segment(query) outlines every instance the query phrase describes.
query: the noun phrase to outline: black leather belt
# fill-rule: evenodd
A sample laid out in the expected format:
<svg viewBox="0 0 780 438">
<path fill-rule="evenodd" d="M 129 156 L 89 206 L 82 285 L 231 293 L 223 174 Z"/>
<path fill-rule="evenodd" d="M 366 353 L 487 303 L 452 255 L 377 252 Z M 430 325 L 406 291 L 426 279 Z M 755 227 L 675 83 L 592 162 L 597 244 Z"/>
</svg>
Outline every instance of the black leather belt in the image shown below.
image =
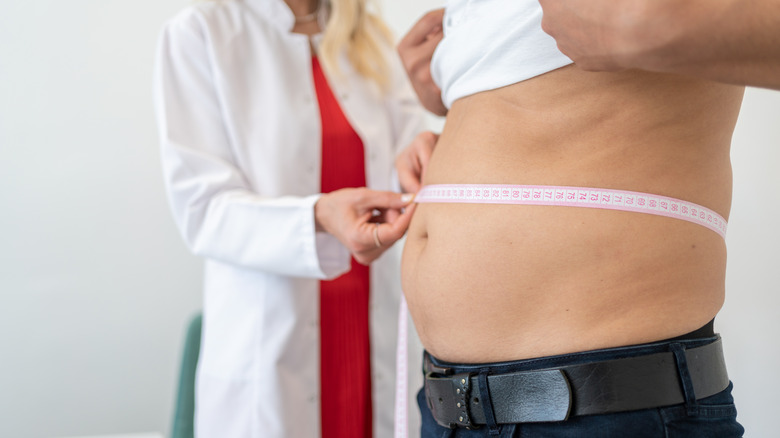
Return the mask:
<svg viewBox="0 0 780 438">
<path fill-rule="evenodd" d="M 640 356 L 593 362 L 556 368 L 487 375 L 487 384 L 496 424 L 563 421 L 572 416 L 620 412 L 683 404 L 685 400 L 674 352 L 659 352 Z M 451 370 L 434 365 L 427 356 L 424 366 L 426 399 L 433 416 L 440 425 L 447 427 L 473 427 L 486 424 L 478 375 L 474 373 L 452 374 Z M 729 384 L 720 337 L 715 341 L 703 346 L 687 349 L 684 353 L 696 398 L 701 399 L 723 391 Z"/>
</svg>

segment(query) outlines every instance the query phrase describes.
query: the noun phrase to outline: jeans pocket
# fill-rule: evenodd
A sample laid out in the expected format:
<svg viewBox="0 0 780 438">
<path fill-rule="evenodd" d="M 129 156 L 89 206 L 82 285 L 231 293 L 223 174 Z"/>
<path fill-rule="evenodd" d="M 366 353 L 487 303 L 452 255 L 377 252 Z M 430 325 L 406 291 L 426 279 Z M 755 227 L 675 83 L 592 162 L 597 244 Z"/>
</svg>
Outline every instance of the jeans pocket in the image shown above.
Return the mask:
<svg viewBox="0 0 780 438">
<path fill-rule="evenodd" d="M 684 405 L 659 409 L 668 438 L 742 438 L 745 429 L 737 421 L 737 411 L 731 393 L 732 383 L 723 391 L 710 397 L 705 398 L 698 401 L 698 406 L 693 415 L 689 415 Z"/>
</svg>

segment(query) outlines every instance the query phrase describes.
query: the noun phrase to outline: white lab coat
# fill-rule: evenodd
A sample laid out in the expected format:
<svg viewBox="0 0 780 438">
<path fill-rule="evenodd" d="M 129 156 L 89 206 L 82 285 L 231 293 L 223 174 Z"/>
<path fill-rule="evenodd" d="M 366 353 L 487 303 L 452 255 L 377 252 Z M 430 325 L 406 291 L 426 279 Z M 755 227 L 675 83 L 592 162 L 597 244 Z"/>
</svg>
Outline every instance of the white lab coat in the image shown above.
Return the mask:
<svg viewBox="0 0 780 438">
<path fill-rule="evenodd" d="M 315 232 L 313 209 L 320 190 L 321 138 L 319 111 L 312 78 L 310 45 L 307 36 L 292 33 L 293 14 L 282 0 L 247 0 L 198 3 L 181 12 L 166 25 L 160 40 L 155 77 L 155 106 L 161 134 L 161 153 L 167 192 L 176 223 L 192 252 L 205 258 L 204 322 L 196 392 L 196 435 L 200 438 L 303 438 L 320 436 L 319 280 L 335 278 L 349 269 L 349 252 L 331 235 Z M 386 96 L 352 70 L 342 58 L 343 78 L 327 71 L 329 82 L 349 121 L 364 142 L 368 188 L 395 190 L 394 154 L 424 128 L 423 114 L 392 47 L 386 47 L 392 66 L 392 91 Z M 392 437 L 394 405 L 396 329 L 400 294 L 399 243 L 371 266 L 370 318 L 374 437 Z M 419 351 L 410 350 L 410 401 L 419 385 Z M 416 435 L 417 407 L 409 402 L 410 435 Z"/>
</svg>

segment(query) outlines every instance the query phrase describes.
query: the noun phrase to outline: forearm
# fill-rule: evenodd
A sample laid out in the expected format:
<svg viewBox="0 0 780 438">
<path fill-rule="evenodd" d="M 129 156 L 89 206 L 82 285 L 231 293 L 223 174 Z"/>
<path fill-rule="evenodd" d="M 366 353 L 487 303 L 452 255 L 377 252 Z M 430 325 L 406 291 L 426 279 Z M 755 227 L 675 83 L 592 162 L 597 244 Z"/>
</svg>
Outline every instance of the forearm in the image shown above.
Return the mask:
<svg viewBox="0 0 780 438">
<path fill-rule="evenodd" d="M 692 75 L 717 81 L 774 88 L 780 89 L 780 0 L 625 0 L 539 0 L 544 10 L 543 28 L 556 39 L 559 49 L 584 70 L 599 71 L 612 71 L 626 69 L 641 69 L 651 71 Z"/>
<path fill-rule="evenodd" d="M 723 82 L 780 89 L 780 0 L 761 0 L 748 2 L 743 0 L 700 0 L 688 1 L 682 6 L 679 1 L 651 1 L 650 12 L 656 14 L 656 19 L 645 18 L 646 26 L 638 25 L 639 32 L 634 31 L 630 39 L 638 48 L 634 54 L 628 53 L 622 60 L 624 68 L 638 68 L 651 71 L 686 74 Z"/>
</svg>

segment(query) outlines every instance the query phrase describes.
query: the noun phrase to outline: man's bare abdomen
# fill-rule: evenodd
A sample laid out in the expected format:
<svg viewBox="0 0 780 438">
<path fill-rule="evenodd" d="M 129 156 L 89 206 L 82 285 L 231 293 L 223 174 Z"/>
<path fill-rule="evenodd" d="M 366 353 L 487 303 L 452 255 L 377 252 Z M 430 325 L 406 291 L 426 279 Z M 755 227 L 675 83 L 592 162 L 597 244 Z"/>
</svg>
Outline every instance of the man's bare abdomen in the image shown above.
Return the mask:
<svg viewBox="0 0 780 438">
<path fill-rule="evenodd" d="M 455 203 L 418 205 L 407 236 L 403 264 L 403 285 L 411 313 L 425 348 L 442 360 L 473 363 L 503 361 L 639 343 L 676 336 L 699 328 L 713 318 L 723 303 L 726 252 L 723 239 L 711 230 L 685 221 L 639 213 L 567 207 Z M 568 67 L 516 85 L 463 98 L 454 104 L 423 180 L 424 184 L 516 184 L 594 187 L 655 193 L 697 203 L 728 217 L 731 192 L 729 143 L 743 93 L 741 88 L 640 73 L 596 74 Z"/>
</svg>

